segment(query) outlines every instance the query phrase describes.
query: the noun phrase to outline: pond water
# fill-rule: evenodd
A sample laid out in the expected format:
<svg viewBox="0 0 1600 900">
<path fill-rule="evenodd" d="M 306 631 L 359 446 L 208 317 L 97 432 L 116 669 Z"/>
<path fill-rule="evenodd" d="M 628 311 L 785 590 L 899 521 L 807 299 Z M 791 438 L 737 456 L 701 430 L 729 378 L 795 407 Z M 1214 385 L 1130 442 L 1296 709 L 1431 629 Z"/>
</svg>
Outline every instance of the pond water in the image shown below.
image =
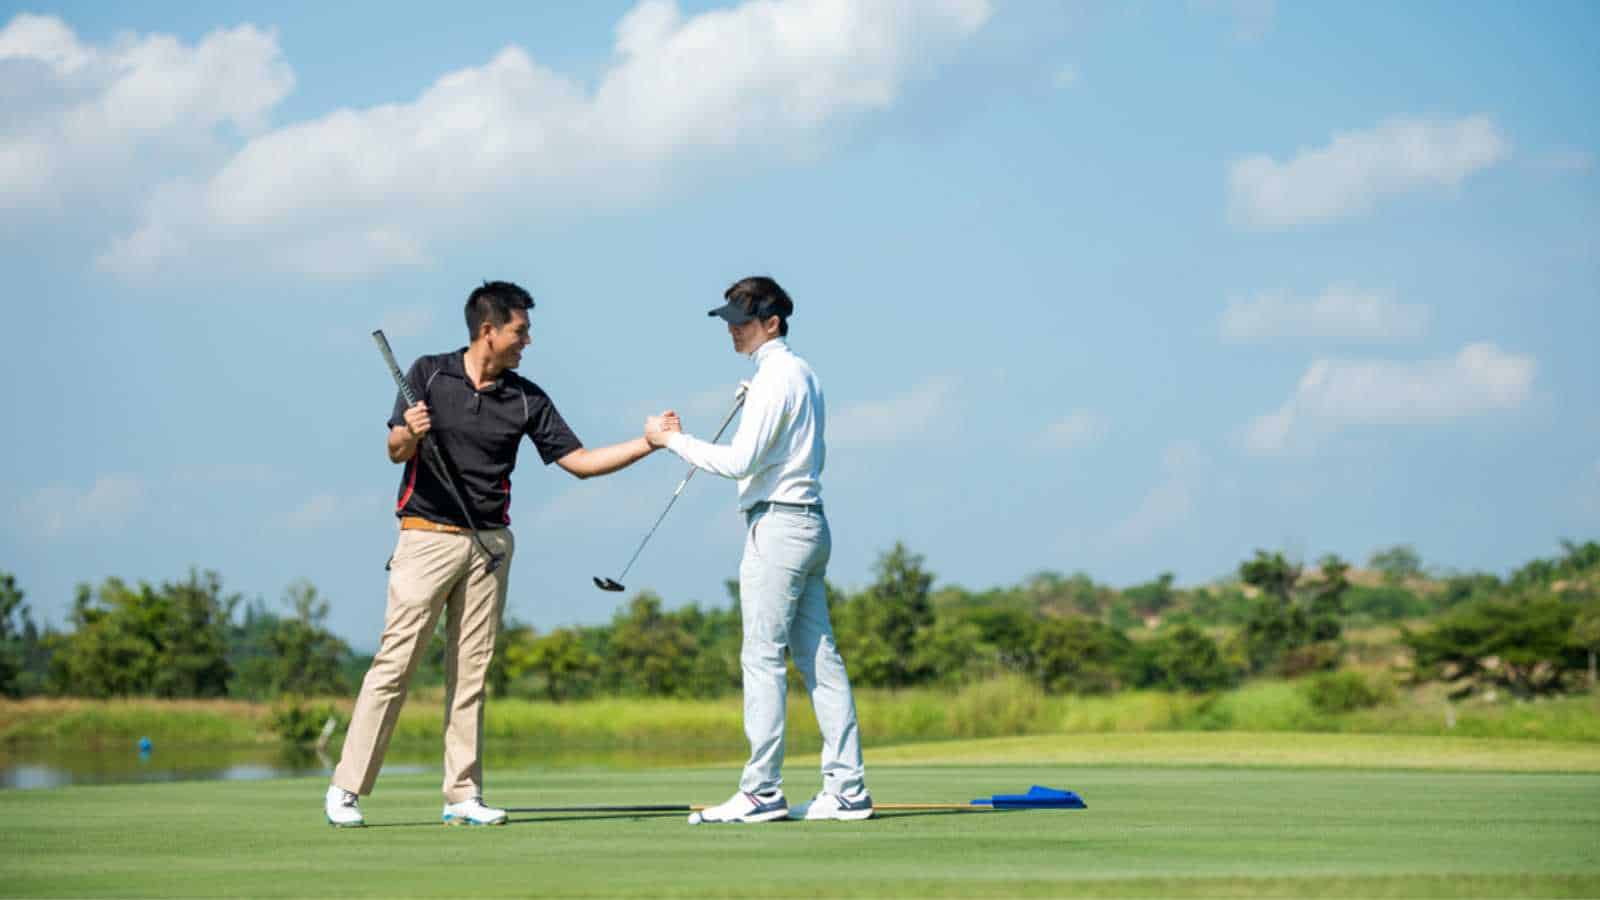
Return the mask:
<svg viewBox="0 0 1600 900">
<path fill-rule="evenodd" d="M 78 784 L 107 784 L 204 780 L 244 780 L 331 775 L 338 748 L 332 748 L 332 757 L 309 748 L 286 745 L 258 745 L 231 747 L 173 745 L 140 750 L 136 745 L 118 749 L 47 746 L 0 747 L 0 789 L 38 789 Z M 606 768 L 647 768 L 714 763 L 738 764 L 742 753 L 738 745 L 640 749 L 508 746 L 491 738 L 484 762 L 487 767 L 504 769 L 601 767 Z M 432 743 L 421 745 L 391 745 L 382 771 L 386 774 L 440 772 L 442 748 Z"/>
</svg>

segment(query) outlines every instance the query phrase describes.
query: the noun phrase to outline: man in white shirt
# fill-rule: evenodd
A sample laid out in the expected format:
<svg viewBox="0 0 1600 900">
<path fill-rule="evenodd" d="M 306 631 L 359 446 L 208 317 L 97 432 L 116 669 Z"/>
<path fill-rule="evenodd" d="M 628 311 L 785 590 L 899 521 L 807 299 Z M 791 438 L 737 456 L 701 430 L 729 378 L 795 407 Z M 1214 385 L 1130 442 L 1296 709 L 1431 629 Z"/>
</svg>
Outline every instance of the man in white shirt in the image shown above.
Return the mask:
<svg viewBox="0 0 1600 900">
<path fill-rule="evenodd" d="M 785 338 L 794 303 L 772 278 L 760 276 L 739 280 L 724 293 L 726 303 L 708 314 L 725 320 L 736 351 L 750 356 L 757 365 L 731 445 L 715 445 L 673 430 L 675 418 L 657 419 L 646 437 L 653 446 L 665 446 L 696 467 L 738 481 L 738 504 L 747 521 L 739 583 L 743 628 L 742 655 L 745 730 L 752 749 L 736 794 L 723 804 L 702 811 L 700 822 L 760 822 L 783 818 L 860 820 L 874 814 L 866 787 L 857 718 L 846 669 L 835 644 L 827 606 L 824 578 L 832 540 L 822 506 L 820 477 L 825 461 L 825 407 L 820 384 L 810 366 L 791 351 Z M 784 654 L 787 649 L 806 683 L 822 736 L 822 790 L 810 801 L 790 809 L 781 790 L 787 683 Z"/>
</svg>

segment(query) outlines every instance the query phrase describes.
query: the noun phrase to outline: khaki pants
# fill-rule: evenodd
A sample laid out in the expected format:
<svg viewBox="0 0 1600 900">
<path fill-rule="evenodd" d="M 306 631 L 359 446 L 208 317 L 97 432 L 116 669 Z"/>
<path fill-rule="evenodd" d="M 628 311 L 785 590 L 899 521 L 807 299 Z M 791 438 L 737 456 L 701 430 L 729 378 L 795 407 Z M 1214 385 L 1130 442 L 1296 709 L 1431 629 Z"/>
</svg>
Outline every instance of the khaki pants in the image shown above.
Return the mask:
<svg viewBox="0 0 1600 900">
<path fill-rule="evenodd" d="M 485 543 L 506 560 L 494 574 L 485 572 L 487 560 L 469 535 L 402 529 L 390 566 L 387 608 L 382 641 L 362 684 L 332 784 L 363 796 L 372 791 L 413 674 L 429 643 L 441 611 L 446 615 L 446 633 L 443 790 L 446 802 L 458 802 L 483 794 L 481 751 L 486 678 L 504 603 L 514 541 L 507 528 L 479 532 Z"/>
</svg>

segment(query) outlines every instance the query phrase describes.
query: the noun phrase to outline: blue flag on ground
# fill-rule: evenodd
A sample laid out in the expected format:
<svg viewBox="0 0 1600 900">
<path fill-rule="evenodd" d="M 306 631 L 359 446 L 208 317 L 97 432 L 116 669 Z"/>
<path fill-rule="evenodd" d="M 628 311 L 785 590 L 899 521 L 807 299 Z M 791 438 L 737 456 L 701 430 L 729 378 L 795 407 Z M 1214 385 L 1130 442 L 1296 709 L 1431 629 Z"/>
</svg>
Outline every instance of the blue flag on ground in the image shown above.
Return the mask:
<svg viewBox="0 0 1600 900">
<path fill-rule="evenodd" d="M 1086 808 L 1086 803 L 1074 792 L 1033 785 L 1026 794 L 998 794 L 988 798 L 980 798 L 972 801 L 972 805 L 988 805 L 998 809 L 1021 809 L 1038 808 L 1079 809 Z"/>
</svg>

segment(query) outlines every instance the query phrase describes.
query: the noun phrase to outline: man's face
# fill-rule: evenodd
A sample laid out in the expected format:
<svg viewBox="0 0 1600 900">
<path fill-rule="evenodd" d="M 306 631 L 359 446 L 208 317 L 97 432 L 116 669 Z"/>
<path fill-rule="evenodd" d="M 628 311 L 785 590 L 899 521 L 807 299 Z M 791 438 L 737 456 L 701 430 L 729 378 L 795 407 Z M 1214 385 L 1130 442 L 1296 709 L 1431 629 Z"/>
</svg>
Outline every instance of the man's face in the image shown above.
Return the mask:
<svg viewBox="0 0 1600 900">
<path fill-rule="evenodd" d="M 764 321 L 759 319 L 753 319 L 741 325 L 728 324 L 728 329 L 733 341 L 735 351 L 744 354 L 749 354 L 771 338 L 777 336 L 779 318 L 774 316 Z"/>
<path fill-rule="evenodd" d="M 499 328 L 490 327 L 487 336 L 489 358 L 503 369 L 515 369 L 520 362 L 523 350 L 531 342 L 530 323 L 525 310 L 512 310 L 510 318 L 507 323 Z"/>
</svg>

